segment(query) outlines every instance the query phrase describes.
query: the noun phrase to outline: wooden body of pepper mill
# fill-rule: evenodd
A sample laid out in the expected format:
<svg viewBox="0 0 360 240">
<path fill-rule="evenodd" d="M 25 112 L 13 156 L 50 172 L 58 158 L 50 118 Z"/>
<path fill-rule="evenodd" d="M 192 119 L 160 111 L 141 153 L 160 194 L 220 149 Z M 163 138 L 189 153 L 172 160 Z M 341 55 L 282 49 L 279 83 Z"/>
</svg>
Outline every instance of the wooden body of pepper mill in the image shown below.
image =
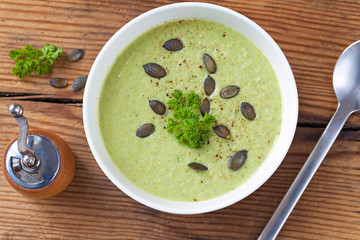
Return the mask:
<svg viewBox="0 0 360 240">
<path fill-rule="evenodd" d="M 13 115 L 14 119 L 18 124 L 20 129 L 18 137 L 14 138 L 7 146 L 3 155 L 2 162 L 2 168 L 6 179 L 15 190 L 27 196 L 35 198 L 46 198 L 57 194 L 64 190 L 70 183 L 74 175 L 75 167 L 74 157 L 67 143 L 58 136 L 51 132 L 40 130 L 32 130 L 28 131 L 28 123 L 23 114 L 23 109 L 21 105 L 15 104 L 11 104 L 8 111 Z"/>
</svg>

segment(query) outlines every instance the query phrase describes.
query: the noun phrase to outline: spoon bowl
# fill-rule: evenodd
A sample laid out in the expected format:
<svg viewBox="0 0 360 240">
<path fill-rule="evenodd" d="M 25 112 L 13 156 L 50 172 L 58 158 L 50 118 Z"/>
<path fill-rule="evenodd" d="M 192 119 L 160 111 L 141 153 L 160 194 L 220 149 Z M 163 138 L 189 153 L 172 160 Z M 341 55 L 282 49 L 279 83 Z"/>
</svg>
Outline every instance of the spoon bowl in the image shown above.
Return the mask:
<svg viewBox="0 0 360 240">
<path fill-rule="evenodd" d="M 360 46 L 360 41 L 357 41 L 345 49 L 339 58 L 337 62 L 334 70 L 333 79 L 333 84 L 334 88 L 338 101 L 342 104 L 346 104 L 350 109 L 350 107 L 356 110 L 360 110 Z"/>
</svg>

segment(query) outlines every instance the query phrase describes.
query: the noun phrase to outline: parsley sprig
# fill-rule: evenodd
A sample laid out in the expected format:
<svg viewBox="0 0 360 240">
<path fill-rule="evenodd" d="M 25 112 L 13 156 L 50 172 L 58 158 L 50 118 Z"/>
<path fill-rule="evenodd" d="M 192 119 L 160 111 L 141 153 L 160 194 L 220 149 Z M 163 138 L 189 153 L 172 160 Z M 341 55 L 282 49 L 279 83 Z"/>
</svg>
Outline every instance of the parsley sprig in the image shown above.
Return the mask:
<svg viewBox="0 0 360 240">
<path fill-rule="evenodd" d="M 172 93 L 173 98 L 169 101 L 168 105 L 170 109 L 174 111 L 174 115 L 168 119 L 167 131 L 174 134 L 175 138 L 177 138 L 179 143 L 185 144 L 191 148 L 201 148 L 204 143 L 209 139 L 209 135 L 211 131 L 211 128 L 215 121 L 215 117 L 210 114 L 205 113 L 204 117 L 201 117 L 199 109 L 201 100 L 198 94 L 191 92 L 185 97 L 181 91 L 176 91 Z"/>
<path fill-rule="evenodd" d="M 53 63 L 57 58 L 61 56 L 62 52 L 62 48 L 57 48 L 55 45 L 45 44 L 42 50 L 36 49 L 29 45 L 26 45 L 24 49 L 9 50 L 9 56 L 15 61 L 16 65 L 12 70 L 12 73 L 16 75 L 20 78 L 24 78 L 26 76 L 31 75 L 32 72 L 36 72 L 38 74 L 48 74 L 51 72 Z"/>
</svg>

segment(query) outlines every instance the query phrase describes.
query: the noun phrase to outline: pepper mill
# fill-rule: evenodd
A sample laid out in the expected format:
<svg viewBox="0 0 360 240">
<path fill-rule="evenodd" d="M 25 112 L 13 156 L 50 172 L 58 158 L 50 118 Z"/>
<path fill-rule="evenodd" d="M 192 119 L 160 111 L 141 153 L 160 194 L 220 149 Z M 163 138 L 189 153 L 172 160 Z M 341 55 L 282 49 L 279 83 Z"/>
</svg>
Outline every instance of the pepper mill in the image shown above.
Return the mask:
<svg viewBox="0 0 360 240">
<path fill-rule="evenodd" d="M 74 175 L 75 167 L 75 160 L 70 148 L 66 142 L 54 133 L 42 130 L 28 130 L 28 123 L 26 119 L 23 115 L 23 109 L 21 105 L 17 104 L 11 104 L 8 110 L 20 127 L 19 135 L 12 140 L 7 146 L 3 155 L 2 162 L 2 168 L 6 179 L 15 190 L 27 196 L 35 198 L 46 198 L 57 194 L 64 190 L 70 183 Z"/>
</svg>

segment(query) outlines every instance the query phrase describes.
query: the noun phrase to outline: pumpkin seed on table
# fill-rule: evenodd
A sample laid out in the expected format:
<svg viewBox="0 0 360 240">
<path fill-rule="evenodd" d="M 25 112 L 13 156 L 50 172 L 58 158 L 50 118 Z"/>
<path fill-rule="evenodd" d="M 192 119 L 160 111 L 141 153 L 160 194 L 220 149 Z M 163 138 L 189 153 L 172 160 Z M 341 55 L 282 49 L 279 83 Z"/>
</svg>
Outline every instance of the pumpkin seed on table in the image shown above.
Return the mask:
<svg viewBox="0 0 360 240">
<path fill-rule="evenodd" d="M 225 99 L 229 99 L 234 97 L 239 94 L 240 89 L 239 87 L 234 85 L 229 85 L 231 86 L 224 87 L 220 92 L 220 97 Z"/>
<path fill-rule="evenodd" d="M 191 162 L 193 163 L 189 163 L 188 166 L 189 167 L 192 169 L 199 171 L 205 171 L 209 169 L 205 166 L 199 163 Z"/>
<path fill-rule="evenodd" d="M 154 125 L 150 123 L 145 123 L 147 124 L 144 124 L 137 129 L 136 136 L 142 138 L 144 138 L 149 136 L 155 131 L 155 127 Z"/>
<path fill-rule="evenodd" d="M 79 60 L 83 57 L 84 53 L 84 50 L 80 49 L 73 49 L 67 53 L 65 58 L 66 58 L 67 61 L 74 62 Z"/>
<path fill-rule="evenodd" d="M 231 136 L 230 133 L 229 129 L 226 126 L 222 125 L 216 125 L 214 128 L 215 133 L 220 137 L 226 139 L 230 139 Z"/>
<path fill-rule="evenodd" d="M 204 113 L 209 113 L 210 111 L 210 102 L 208 98 L 204 98 L 201 102 L 200 109 L 200 111 L 203 117 L 206 114 Z"/>
<path fill-rule="evenodd" d="M 64 88 L 68 86 L 68 83 L 66 79 L 62 78 L 54 78 L 50 80 L 50 84 L 52 87 L 59 88 Z"/>
<path fill-rule="evenodd" d="M 208 75 L 204 81 L 204 90 L 207 96 L 210 96 L 213 92 L 215 89 L 215 85 L 216 85 L 215 81 L 212 77 Z"/>
<path fill-rule="evenodd" d="M 210 55 L 206 54 L 204 54 L 203 59 L 203 61 L 207 71 L 212 74 L 214 74 L 216 71 L 217 70 L 215 61 L 213 59 Z"/>
<path fill-rule="evenodd" d="M 158 78 L 158 79 L 162 78 L 166 76 L 166 72 L 164 68 L 158 64 L 154 63 L 149 63 L 144 65 L 143 64 L 144 71 L 150 76 L 154 78 Z"/>
<path fill-rule="evenodd" d="M 87 76 L 85 75 L 83 76 L 79 76 L 81 77 L 76 78 L 72 86 L 73 93 L 74 92 L 78 91 L 80 90 L 85 87 L 85 85 L 87 80 Z"/>
<path fill-rule="evenodd" d="M 152 110 L 156 113 L 160 115 L 161 115 L 165 114 L 166 110 L 166 109 L 165 105 L 161 102 L 157 100 L 149 100 L 149 104 Z"/>
<path fill-rule="evenodd" d="M 183 42 L 182 44 L 181 40 L 177 39 L 171 39 L 167 41 L 161 46 L 167 50 L 172 51 L 178 51 L 182 49 L 183 49 Z"/>
<path fill-rule="evenodd" d="M 254 120 L 256 116 L 256 113 L 254 107 L 250 104 L 246 102 L 242 102 L 240 106 L 240 109 L 242 114 L 246 119 L 250 120 Z"/>
<path fill-rule="evenodd" d="M 230 157 L 227 164 L 228 168 L 234 171 L 236 171 L 240 169 L 243 165 L 247 159 L 247 150 L 243 150 L 235 153 Z"/>
</svg>

